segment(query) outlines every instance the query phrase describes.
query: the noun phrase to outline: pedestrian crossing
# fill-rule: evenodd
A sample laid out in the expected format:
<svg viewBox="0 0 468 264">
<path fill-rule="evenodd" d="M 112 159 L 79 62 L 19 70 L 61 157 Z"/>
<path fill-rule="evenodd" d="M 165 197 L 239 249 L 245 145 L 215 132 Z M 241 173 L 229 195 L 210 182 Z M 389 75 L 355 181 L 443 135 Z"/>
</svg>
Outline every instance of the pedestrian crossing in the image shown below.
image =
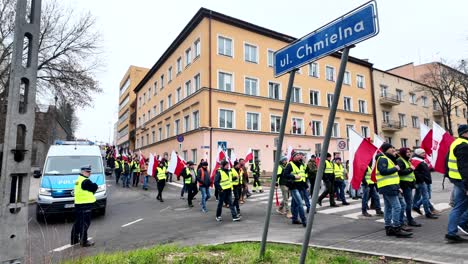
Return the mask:
<svg viewBox="0 0 468 264">
<path fill-rule="evenodd" d="M 347 199 L 347 202 L 351 204 L 343 207 L 338 200 L 337 203 L 341 206 L 337 207 L 328 207 L 329 199 L 325 198 L 322 202 L 323 206 L 317 205 L 316 210 L 317 214 L 336 215 L 351 219 L 363 219 L 374 220 L 383 223 L 384 221 L 383 217 L 376 216 L 372 217 L 366 217 L 362 216 L 362 199 L 357 200 Z M 246 200 L 246 203 L 251 203 L 268 204 L 269 196 L 270 195 L 269 190 L 265 190 L 265 192 L 261 193 L 253 193 L 251 197 Z M 437 203 L 433 206 L 439 211 L 443 211 L 449 209 L 450 205 L 447 203 Z M 282 194 L 278 191 L 278 199 L 280 203 L 282 200 Z M 384 211 L 384 202 L 382 198 L 380 200 L 382 211 Z M 422 216 L 415 213 L 412 215 L 414 219 Z M 274 194 L 273 198 L 274 204 L 276 200 L 276 194 Z M 371 215 L 374 210 L 370 210 Z M 288 201 L 291 202 L 291 196 Z M 303 203 L 304 209 L 306 209 L 306 207 Z"/>
</svg>

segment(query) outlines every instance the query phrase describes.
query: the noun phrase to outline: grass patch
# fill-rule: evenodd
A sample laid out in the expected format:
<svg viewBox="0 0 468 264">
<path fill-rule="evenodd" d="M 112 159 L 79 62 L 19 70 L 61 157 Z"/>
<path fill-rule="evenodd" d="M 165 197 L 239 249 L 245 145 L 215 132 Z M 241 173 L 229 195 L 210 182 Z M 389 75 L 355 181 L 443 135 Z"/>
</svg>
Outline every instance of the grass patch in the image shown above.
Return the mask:
<svg viewBox="0 0 468 264">
<path fill-rule="evenodd" d="M 102 253 L 98 255 L 86 257 L 82 257 L 64 262 L 67 264 L 115 264 L 119 263 L 134 264 L 167 263 L 182 264 L 235 264 L 244 263 L 248 264 L 285 263 L 298 263 L 300 257 L 301 247 L 294 245 L 268 243 L 265 257 L 259 258 L 260 243 L 248 242 L 243 243 L 234 243 L 218 245 L 183 247 L 172 244 L 166 245 L 160 245 L 146 249 L 141 249 L 124 252 L 117 252 L 106 254 Z M 393 259 L 382 259 L 378 257 L 332 250 L 309 248 L 306 263 L 329 264 L 339 264 L 348 263 L 352 264 L 371 263 L 416 263 L 412 261 Z"/>
</svg>

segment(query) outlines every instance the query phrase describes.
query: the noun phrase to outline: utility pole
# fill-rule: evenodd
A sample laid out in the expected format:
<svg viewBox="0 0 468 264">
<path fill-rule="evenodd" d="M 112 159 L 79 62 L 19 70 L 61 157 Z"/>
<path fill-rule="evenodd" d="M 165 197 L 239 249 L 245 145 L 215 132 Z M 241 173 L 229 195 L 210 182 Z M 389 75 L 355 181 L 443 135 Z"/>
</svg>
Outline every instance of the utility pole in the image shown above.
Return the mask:
<svg viewBox="0 0 468 264">
<path fill-rule="evenodd" d="M 0 178 L 0 263 L 22 263 L 26 252 L 28 229 L 28 201 L 31 170 L 31 157 L 35 115 L 36 84 L 37 74 L 41 0 L 17 0 L 15 23 L 15 31 L 10 75 L 8 91 L 8 102 L 3 150 L 3 157 Z M 27 6 L 28 2 L 31 6 L 28 10 Z"/>
</svg>

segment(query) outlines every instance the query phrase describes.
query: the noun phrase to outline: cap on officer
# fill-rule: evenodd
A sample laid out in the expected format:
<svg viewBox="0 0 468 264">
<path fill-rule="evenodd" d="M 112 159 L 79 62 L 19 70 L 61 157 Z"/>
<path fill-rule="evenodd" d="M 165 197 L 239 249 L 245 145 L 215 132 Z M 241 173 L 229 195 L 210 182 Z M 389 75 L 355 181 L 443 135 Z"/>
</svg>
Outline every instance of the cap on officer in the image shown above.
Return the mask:
<svg viewBox="0 0 468 264">
<path fill-rule="evenodd" d="M 87 172 L 91 172 L 91 165 L 85 165 L 81 167 L 81 171 Z"/>
</svg>

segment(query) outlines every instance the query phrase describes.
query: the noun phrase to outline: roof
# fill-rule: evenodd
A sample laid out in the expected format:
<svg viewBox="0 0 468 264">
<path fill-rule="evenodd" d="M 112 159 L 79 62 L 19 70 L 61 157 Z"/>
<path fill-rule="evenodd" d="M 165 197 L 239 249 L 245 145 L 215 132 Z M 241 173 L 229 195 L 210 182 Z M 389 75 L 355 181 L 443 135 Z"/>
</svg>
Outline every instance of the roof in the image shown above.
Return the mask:
<svg viewBox="0 0 468 264">
<path fill-rule="evenodd" d="M 254 32 L 255 33 L 262 35 L 288 43 L 294 42 L 297 38 L 281 33 L 229 16 L 202 7 L 189 22 L 159 59 L 148 72 L 137 86 L 135 87 L 134 92 L 138 92 L 147 83 L 163 64 L 195 28 L 204 18 L 210 18 L 230 25 Z M 349 56 L 348 61 L 368 67 L 372 67 L 373 64 L 366 61 Z M 341 59 L 341 52 L 336 52 L 330 55 Z"/>
<path fill-rule="evenodd" d="M 427 86 L 427 85 L 415 80 L 407 78 L 391 72 L 383 70 L 377 68 L 373 68 L 373 70 L 377 71 L 393 76 L 407 81 L 412 82 L 419 85 L 423 86 Z"/>
<path fill-rule="evenodd" d="M 94 146 L 84 145 L 52 145 L 49 149 L 47 156 L 97 156 L 101 157 L 101 152 L 99 146 L 95 145 Z"/>
</svg>

